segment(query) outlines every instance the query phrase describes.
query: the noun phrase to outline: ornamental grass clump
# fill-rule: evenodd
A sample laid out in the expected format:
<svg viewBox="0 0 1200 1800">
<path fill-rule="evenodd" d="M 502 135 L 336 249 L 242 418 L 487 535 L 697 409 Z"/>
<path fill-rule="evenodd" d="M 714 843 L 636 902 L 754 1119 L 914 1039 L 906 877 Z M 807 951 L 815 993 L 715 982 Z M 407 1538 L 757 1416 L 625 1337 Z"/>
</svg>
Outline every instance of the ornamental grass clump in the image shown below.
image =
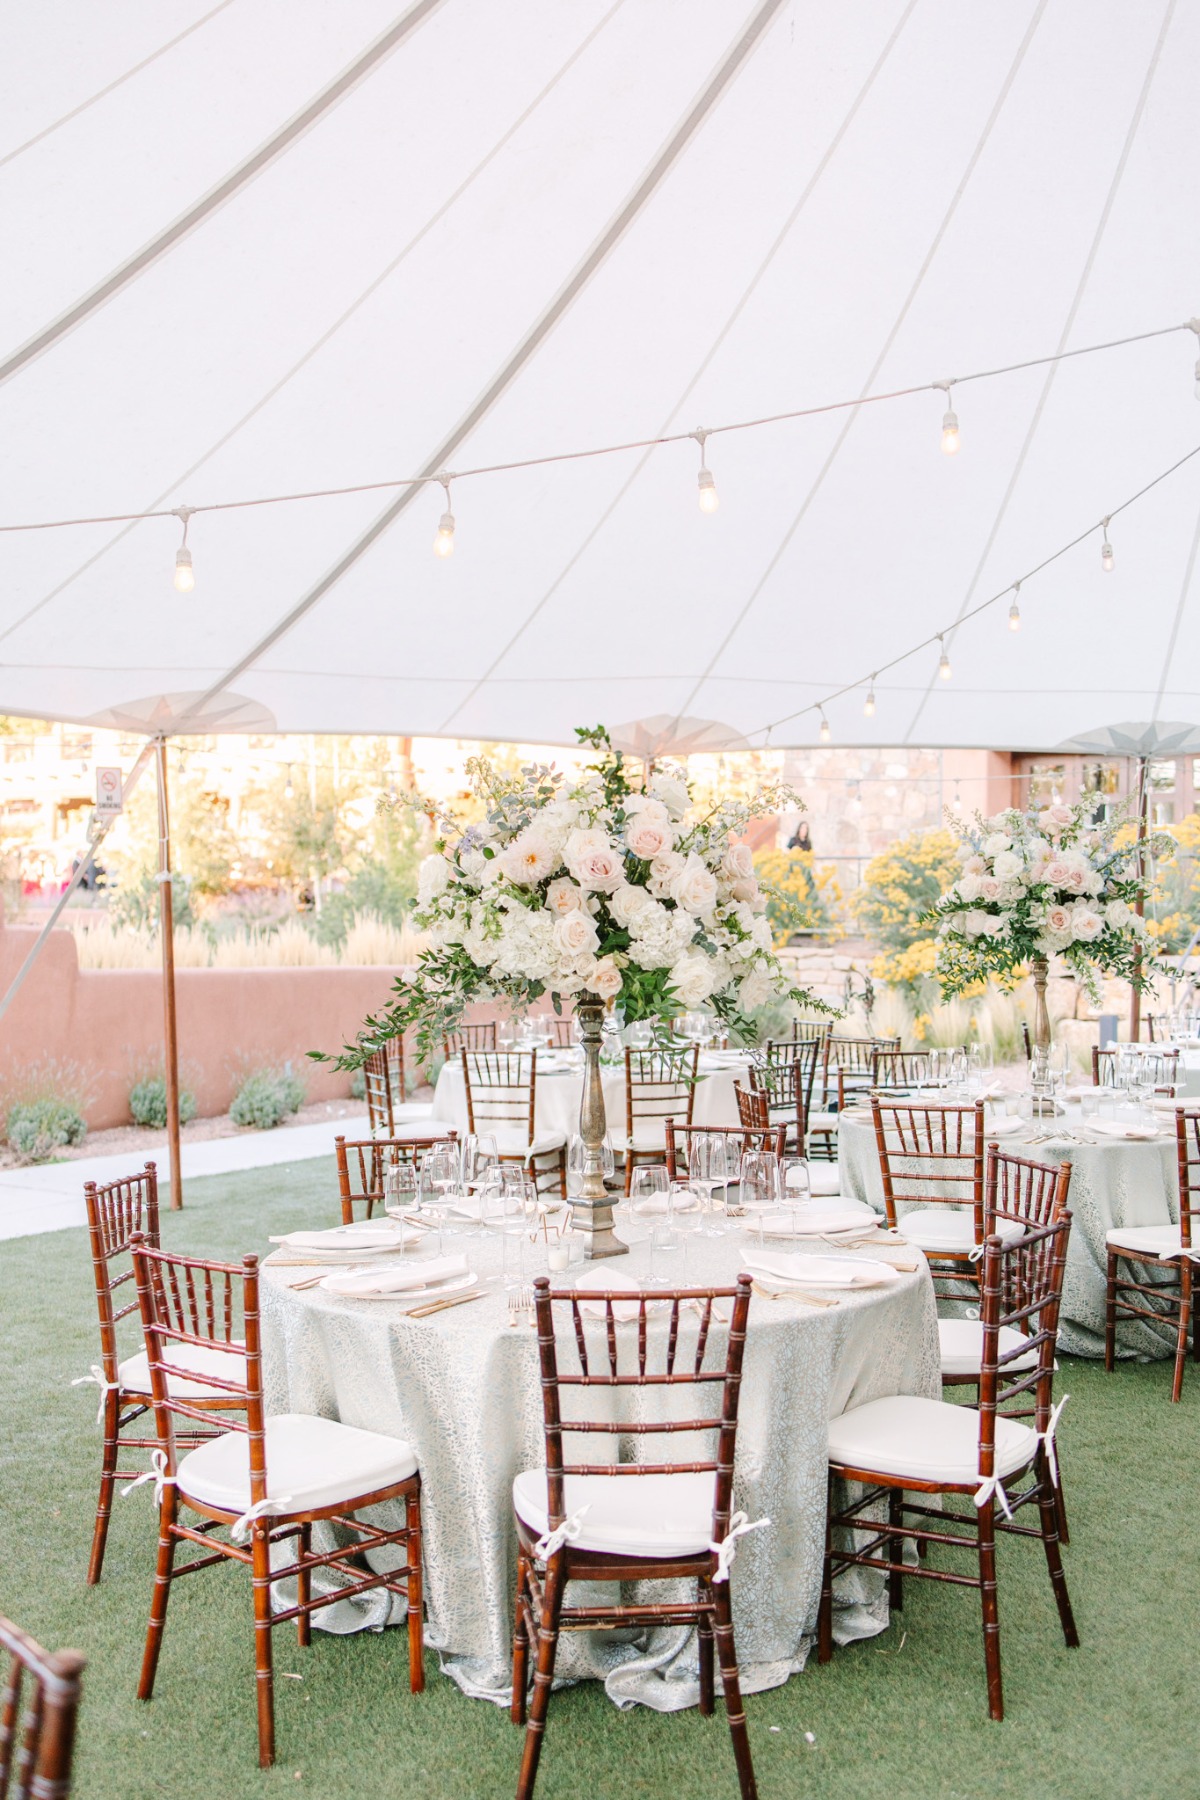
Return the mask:
<svg viewBox="0 0 1200 1800">
<path fill-rule="evenodd" d="M 661 768 L 632 776 L 602 726 L 576 733 L 600 753 L 577 779 L 537 764 L 511 775 L 482 758 L 470 759 L 466 769 L 487 816 L 470 827 L 426 800 L 413 802 L 438 821 L 434 852 L 421 864 L 414 922 L 429 938 L 411 976 L 397 980 L 394 999 L 380 1016 L 368 1019 L 356 1045 L 347 1046 L 337 1066 L 352 1069 L 389 1039 L 414 1027 L 419 1055 L 428 1067 L 470 1003 L 495 998 L 523 1008 L 548 993 L 553 1003 L 613 1003 L 627 1022 L 668 1020 L 706 1004 L 741 1041 L 756 1040 L 755 1014 L 774 1000 L 811 1011 L 831 1010 L 792 982 L 774 953 L 772 926 L 749 846 L 739 840 L 751 821 L 799 804 L 791 790 L 774 783 L 748 800 L 726 799 L 696 818 L 685 775 Z"/>
<path fill-rule="evenodd" d="M 252 1072 L 243 1082 L 230 1108 L 230 1117 L 235 1124 L 260 1129 L 272 1129 L 286 1117 L 297 1112 L 304 1101 L 304 1086 L 287 1065 L 282 1069 L 262 1069 Z"/>
</svg>

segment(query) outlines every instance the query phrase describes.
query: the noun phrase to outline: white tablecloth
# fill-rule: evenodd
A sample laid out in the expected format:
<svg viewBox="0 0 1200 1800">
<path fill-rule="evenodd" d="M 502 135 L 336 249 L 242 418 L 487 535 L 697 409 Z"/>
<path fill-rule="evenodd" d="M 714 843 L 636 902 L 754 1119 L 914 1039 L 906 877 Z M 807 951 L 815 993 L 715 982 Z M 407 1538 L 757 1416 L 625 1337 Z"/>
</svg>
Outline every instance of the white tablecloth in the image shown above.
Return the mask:
<svg viewBox="0 0 1200 1800">
<path fill-rule="evenodd" d="M 554 1059 L 545 1066 L 540 1055 L 537 1079 L 536 1126 L 539 1134 L 560 1133 L 568 1137 L 577 1132 L 583 1080 L 580 1062 Z M 717 1059 L 701 1054 L 695 1093 L 693 1122 L 698 1125 L 738 1125 L 735 1082 L 748 1086 L 749 1059 Z M 467 1131 L 467 1111 L 463 1073 L 460 1063 L 448 1060 L 438 1075 L 432 1117 L 456 1128 L 461 1135 Z M 602 1069 L 605 1109 L 612 1144 L 618 1148 L 624 1143 L 626 1123 L 626 1083 L 623 1063 Z"/>
<path fill-rule="evenodd" d="M 509 1691 L 515 1555 L 510 1486 L 518 1471 L 544 1462 L 537 1344 L 532 1327 L 509 1328 L 502 1293 L 421 1321 L 405 1318 L 394 1301 L 346 1300 L 318 1290 L 294 1292 L 285 1284 L 304 1272 L 263 1269 L 262 1310 L 268 1409 L 321 1415 L 412 1441 L 422 1473 L 428 1642 L 441 1653 L 444 1668 L 468 1694 L 503 1702 Z M 815 1632 L 823 1555 L 828 1421 L 850 1406 L 893 1393 L 940 1395 L 935 1311 L 926 1268 L 885 1288 L 865 1290 L 827 1310 L 752 1297 L 741 1400 L 734 1501 L 754 1519 L 770 1517 L 772 1526 L 743 1540 L 732 1578 L 740 1664 L 747 1691 L 777 1686 L 803 1666 Z M 628 1641 L 607 1633 L 565 1635 L 557 1667 L 562 1678 L 601 1677 L 615 1702 L 672 1710 L 697 1703 L 695 1641 L 688 1630 L 671 1627 Z M 886 1598 L 876 1578 L 856 1570 L 838 1589 L 838 1641 L 871 1636 L 887 1625 Z M 691 1239 L 686 1283 L 726 1283 L 738 1272 L 743 1237 Z M 386 1592 L 330 1608 L 317 1619 L 337 1631 L 381 1626 L 390 1614 Z M 482 1273 L 498 1266 L 499 1244 L 486 1235 L 456 1239 Z M 619 1260 L 622 1273 L 646 1274 L 644 1245 Z"/>
<path fill-rule="evenodd" d="M 1001 1148 L 1047 1163 L 1071 1162 L 1073 1170 L 1068 1199 L 1072 1220 L 1059 1339 L 1064 1351 L 1091 1356 L 1103 1354 L 1106 1281 L 1106 1232 L 1116 1227 L 1163 1224 L 1178 1221 L 1178 1181 L 1174 1127 L 1168 1123 L 1156 1141 L 1107 1143 L 1079 1141 L 1084 1129 L 1077 1105 L 1064 1117 L 998 1140 Z M 883 1212 L 882 1178 L 871 1113 L 846 1111 L 839 1125 L 839 1182 L 843 1195 L 867 1201 Z M 1174 1353 L 1174 1332 L 1129 1320 L 1118 1328 L 1120 1353 L 1156 1358 Z M 1076 1135 L 1030 1144 L 1029 1139 L 1057 1127 Z"/>
</svg>

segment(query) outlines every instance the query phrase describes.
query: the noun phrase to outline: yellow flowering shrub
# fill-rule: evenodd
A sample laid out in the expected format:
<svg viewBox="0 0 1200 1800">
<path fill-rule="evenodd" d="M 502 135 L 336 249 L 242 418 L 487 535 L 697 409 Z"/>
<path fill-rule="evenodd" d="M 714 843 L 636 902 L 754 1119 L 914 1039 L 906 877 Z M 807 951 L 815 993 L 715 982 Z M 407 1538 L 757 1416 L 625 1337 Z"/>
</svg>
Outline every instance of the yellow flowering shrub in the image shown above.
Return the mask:
<svg viewBox="0 0 1200 1800">
<path fill-rule="evenodd" d="M 831 938 L 843 935 L 841 920 L 843 897 L 834 865 L 816 865 L 813 851 L 771 850 L 756 853 L 753 860 L 756 875 L 767 896 L 767 917 L 771 925 L 776 948 L 786 945 L 792 932 L 807 927 Z"/>
<path fill-rule="evenodd" d="M 1162 828 L 1178 847 L 1172 857 L 1156 859 L 1153 884 L 1147 901 L 1147 932 L 1159 954 L 1180 954 L 1186 949 L 1194 931 L 1200 926 L 1200 815 L 1193 813 L 1171 826 Z"/>
</svg>

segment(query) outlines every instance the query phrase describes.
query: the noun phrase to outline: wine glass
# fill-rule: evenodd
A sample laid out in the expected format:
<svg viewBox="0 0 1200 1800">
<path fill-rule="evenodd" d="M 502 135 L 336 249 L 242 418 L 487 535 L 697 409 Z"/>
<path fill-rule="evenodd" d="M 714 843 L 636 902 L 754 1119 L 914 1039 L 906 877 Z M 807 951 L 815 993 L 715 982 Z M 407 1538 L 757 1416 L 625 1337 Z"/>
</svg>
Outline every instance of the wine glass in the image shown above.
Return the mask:
<svg viewBox="0 0 1200 1800">
<path fill-rule="evenodd" d="M 397 1151 L 393 1149 L 390 1162 L 386 1165 L 383 1176 L 383 1199 L 384 1211 L 390 1216 L 401 1218 L 418 1205 L 417 1169 L 411 1158 L 401 1159 Z"/>
<path fill-rule="evenodd" d="M 461 1161 L 462 1189 L 467 1193 L 481 1185 L 489 1170 L 500 1166 L 496 1137 L 491 1134 L 469 1134 L 462 1140 Z"/>
<path fill-rule="evenodd" d="M 515 1048 L 517 1039 L 517 1030 L 514 1020 L 510 1017 L 506 1017 L 499 1020 L 497 1024 L 496 1037 L 497 1046 L 501 1051 L 510 1052 Z"/>
<path fill-rule="evenodd" d="M 720 1134 L 698 1133 L 691 1137 L 688 1160 L 690 1185 L 704 1196 L 706 1222 L 700 1227 L 705 1236 L 720 1237 L 723 1233 L 723 1223 L 714 1203 L 714 1190 L 719 1186 L 723 1187 L 728 1177 L 725 1138 Z"/>
<path fill-rule="evenodd" d="M 446 1215 L 449 1209 L 450 1197 L 457 1187 L 458 1175 L 458 1157 L 455 1151 L 434 1149 L 426 1157 L 420 1174 L 425 1205 L 437 1220 L 438 1230 L 438 1253 L 443 1254 Z"/>
<path fill-rule="evenodd" d="M 640 1165 L 633 1169 L 630 1198 L 630 1209 L 633 1214 L 643 1216 L 666 1213 L 669 1209 L 669 1193 L 670 1183 L 666 1165 Z"/>
<path fill-rule="evenodd" d="M 798 1228 L 797 1213 L 811 1200 L 811 1179 L 807 1158 L 794 1155 L 783 1156 L 779 1163 L 779 1177 L 780 1199 L 788 1214 L 790 1232 L 794 1237 Z"/>
<path fill-rule="evenodd" d="M 778 1204 L 778 1160 L 774 1152 L 756 1151 L 743 1152 L 740 1175 L 740 1196 L 742 1206 L 752 1219 L 756 1219 L 761 1248 L 764 1216 Z"/>
</svg>

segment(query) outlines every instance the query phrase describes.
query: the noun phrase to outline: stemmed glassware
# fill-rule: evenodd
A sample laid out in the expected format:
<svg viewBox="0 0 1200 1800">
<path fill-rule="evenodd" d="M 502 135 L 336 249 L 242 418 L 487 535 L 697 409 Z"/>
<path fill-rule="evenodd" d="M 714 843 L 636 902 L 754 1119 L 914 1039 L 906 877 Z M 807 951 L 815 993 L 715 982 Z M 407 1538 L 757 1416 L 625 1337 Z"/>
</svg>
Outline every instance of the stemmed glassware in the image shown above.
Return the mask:
<svg viewBox="0 0 1200 1800">
<path fill-rule="evenodd" d="M 723 1235 L 723 1221 L 721 1212 L 716 1207 L 714 1196 L 715 1188 L 724 1187 L 729 1178 L 725 1137 L 717 1134 L 699 1133 L 692 1137 L 689 1148 L 689 1181 L 704 1197 L 705 1222 L 701 1227 L 703 1235 L 717 1237 Z"/>
<path fill-rule="evenodd" d="M 457 1188 L 459 1175 L 458 1152 L 453 1146 L 433 1148 L 426 1156 L 421 1170 L 421 1185 L 425 1205 L 437 1221 L 438 1231 L 438 1253 L 442 1254 L 444 1247 L 445 1223 L 451 1196 Z"/>
<path fill-rule="evenodd" d="M 779 1191 L 779 1177 L 778 1160 L 774 1152 L 748 1151 L 742 1155 L 740 1177 L 740 1196 L 742 1208 L 757 1222 L 760 1248 L 763 1234 L 763 1223 L 765 1215 L 777 1206 Z"/>
<path fill-rule="evenodd" d="M 811 1201 L 811 1182 L 808 1162 L 805 1157 L 790 1155 L 780 1159 L 778 1175 L 781 1205 L 787 1210 L 790 1233 L 795 1236 L 798 1222 L 797 1213 Z"/>
</svg>

